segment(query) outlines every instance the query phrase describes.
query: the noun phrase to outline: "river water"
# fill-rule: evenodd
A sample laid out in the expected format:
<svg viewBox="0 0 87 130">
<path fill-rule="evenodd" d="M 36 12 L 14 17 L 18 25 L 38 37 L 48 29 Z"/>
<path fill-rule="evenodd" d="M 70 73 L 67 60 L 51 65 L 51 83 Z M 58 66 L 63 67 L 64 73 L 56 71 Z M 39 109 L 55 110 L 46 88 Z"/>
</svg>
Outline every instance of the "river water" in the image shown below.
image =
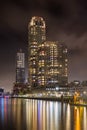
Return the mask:
<svg viewBox="0 0 87 130">
<path fill-rule="evenodd" d="M 14 98 L 12 99 L 8 99 L 0 98 L 0 130 L 87 130 L 87 108 L 85 107 L 80 107 L 70 106 L 69 104 L 58 102 L 37 100 L 27 99 L 18 99 Z"/>
</svg>

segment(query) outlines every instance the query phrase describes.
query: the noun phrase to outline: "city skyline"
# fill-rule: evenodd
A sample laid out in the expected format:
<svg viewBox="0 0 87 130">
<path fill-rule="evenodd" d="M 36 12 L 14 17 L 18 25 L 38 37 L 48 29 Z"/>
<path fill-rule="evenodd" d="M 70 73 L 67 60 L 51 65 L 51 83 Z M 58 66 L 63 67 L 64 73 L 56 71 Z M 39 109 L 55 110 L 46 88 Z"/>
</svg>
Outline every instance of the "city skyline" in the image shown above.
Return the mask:
<svg viewBox="0 0 87 130">
<path fill-rule="evenodd" d="M 1 52 L 0 59 L 0 87 L 4 87 L 8 89 L 11 89 L 14 81 L 15 81 L 15 63 L 16 53 L 19 49 L 20 47 L 26 53 L 26 57 L 27 57 L 28 37 L 28 32 L 27 27 L 30 20 L 32 16 L 39 16 L 43 17 L 46 22 L 47 30 L 46 34 L 47 36 L 47 40 L 50 41 L 62 41 L 68 46 L 69 50 L 69 81 L 71 81 L 75 79 L 80 80 L 86 80 L 87 74 L 86 65 L 87 67 L 87 61 L 86 57 L 87 53 L 86 51 L 87 47 L 86 43 L 87 41 L 87 28 L 86 21 L 87 23 L 86 12 L 87 14 L 86 5 L 87 5 L 86 1 L 76 1 L 76 2 L 71 0 L 70 2 L 67 0 L 66 2 L 60 1 L 50 0 L 52 1 L 35 1 L 34 6 L 33 3 L 34 2 L 24 1 L 19 2 L 11 0 L 13 1 L 8 0 L 8 2 L 2 1 L 0 7 L 1 5 L 0 12 L 1 15 L 0 20 L 1 20 L 0 25 L 0 45 L 1 43 L 0 52 Z M 67 4 L 68 5 L 70 6 L 68 8 Z"/>
</svg>

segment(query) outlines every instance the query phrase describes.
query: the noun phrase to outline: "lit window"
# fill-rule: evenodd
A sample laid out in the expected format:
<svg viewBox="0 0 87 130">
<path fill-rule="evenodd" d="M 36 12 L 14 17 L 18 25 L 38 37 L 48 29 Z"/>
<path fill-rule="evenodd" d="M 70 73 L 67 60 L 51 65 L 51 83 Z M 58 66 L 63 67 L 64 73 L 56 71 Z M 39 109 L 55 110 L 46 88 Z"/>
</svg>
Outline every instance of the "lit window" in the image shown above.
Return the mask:
<svg viewBox="0 0 87 130">
<path fill-rule="evenodd" d="M 42 36 L 42 40 L 45 40 L 45 36 Z"/>
<path fill-rule="evenodd" d="M 46 54 L 44 53 L 46 52 L 42 51 L 41 50 L 40 55 L 44 55 L 43 56 Z"/>
<path fill-rule="evenodd" d="M 64 65 L 67 66 L 67 64 Z"/>
<path fill-rule="evenodd" d="M 62 53 L 67 53 L 67 49 L 66 49 L 62 51 L 64 52 Z"/>
<path fill-rule="evenodd" d="M 69 59 L 65 59 L 65 62 L 69 61 L 67 60 Z"/>
<path fill-rule="evenodd" d="M 62 65 L 59 66 L 62 67 Z"/>
</svg>

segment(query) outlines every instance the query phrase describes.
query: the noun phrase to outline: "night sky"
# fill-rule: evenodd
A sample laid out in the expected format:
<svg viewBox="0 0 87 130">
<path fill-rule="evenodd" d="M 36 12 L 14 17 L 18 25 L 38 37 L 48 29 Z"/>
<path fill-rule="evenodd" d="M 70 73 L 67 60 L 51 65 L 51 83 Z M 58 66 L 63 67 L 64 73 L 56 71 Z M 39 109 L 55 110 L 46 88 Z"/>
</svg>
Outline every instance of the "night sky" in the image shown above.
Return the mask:
<svg viewBox="0 0 87 130">
<path fill-rule="evenodd" d="M 75 80 L 76 79 L 81 81 L 83 80 L 87 80 L 87 0 L 34 0 L 20 0 L 22 1 L 16 0 L 3 0 L 0 4 L 0 87 L 4 87 L 7 91 L 12 89 L 13 85 L 15 81 L 15 76 L 16 58 L 16 54 L 19 49 L 22 48 L 26 55 L 26 60 L 27 58 L 28 38 L 28 24 L 32 16 L 39 16 L 43 17 L 46 23 L 46 32 L 47 40 L 64 42 L 68 47 L 69 57 L 69 81 Z M 27 62 L 26 64 L 26 69 L 27 67 Z"/>
</svg>

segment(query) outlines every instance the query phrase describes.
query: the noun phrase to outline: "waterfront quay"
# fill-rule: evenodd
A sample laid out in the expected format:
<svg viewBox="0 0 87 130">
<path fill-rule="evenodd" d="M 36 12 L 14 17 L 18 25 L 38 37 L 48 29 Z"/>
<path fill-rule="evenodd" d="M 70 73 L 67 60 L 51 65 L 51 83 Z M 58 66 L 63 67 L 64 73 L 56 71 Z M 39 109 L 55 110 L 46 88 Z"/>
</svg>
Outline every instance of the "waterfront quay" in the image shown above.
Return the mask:
<svg viewBox="0 0 87 130">
<path fill-rule="evenodd" d="M 68 103 L 73 102 L 73 96 L 67 96 L 69 97 L 65 96 L 60 96 L 62 97 L 27 97 L 30 99 L 39 100 L 52 101 L 57 101 L 64 102 Z"/>
<path fill-rule="evenodd" d="M 85 101 L 84 98 L 79 96 L 80 97 L 76 97 L 76 95 L 72 96 L 63 96 L 63 95 L 59 97 L 54 97 L 50 96 L 52 97 L 47 96 L 49 97 L 44 96 L 46 97 L 42 96 L 36 96 L 22 95 L 18 95 L 14 96 L 11 96 L 11 98 L 15 98 L 24 99 L 31 99 L 36 100 L 49 101 L 55 101 L 63 103 L 68 103 L 73 106 L 78 106 L 87 107 L 87 98 Z"/>
<path fill-rule="evenodd" d="M 75 88 L 75 91 L 73 88 L 73 92 L 72 90 L 71 92 L 69 88 L 65 89 L 63 88 L 59 90 L 60 89 L 52 90 L 41 89 L 37 88 L 39 89 L 34 89 L 30 90 L 27 94 L 20 94 L 10 96 L 13 98 L 18 98 L 31 99 L 38 100 L 53 101 L 57 101 L 61 102 L 70 103 L 72 105 L 78 105 L 87 106 L 87 96 L 86 91 L 78 91 L 77 89 L 77 92 Z"/>
<path fill-rule="evenodd" d="M 68 102 L 73 102 L 74 98 L 75 97 L 71 94 L 70 94 L 68 90 L 66 91 L 53 90 L 39 89 L 35 89 L 31 90 L 27 93 L 29 94 L 23 94 L 13 95 L 10 97 L 15 98 L 24 98 L 29 99 L 42 100 L 53 101 Z"/>
</svg>

